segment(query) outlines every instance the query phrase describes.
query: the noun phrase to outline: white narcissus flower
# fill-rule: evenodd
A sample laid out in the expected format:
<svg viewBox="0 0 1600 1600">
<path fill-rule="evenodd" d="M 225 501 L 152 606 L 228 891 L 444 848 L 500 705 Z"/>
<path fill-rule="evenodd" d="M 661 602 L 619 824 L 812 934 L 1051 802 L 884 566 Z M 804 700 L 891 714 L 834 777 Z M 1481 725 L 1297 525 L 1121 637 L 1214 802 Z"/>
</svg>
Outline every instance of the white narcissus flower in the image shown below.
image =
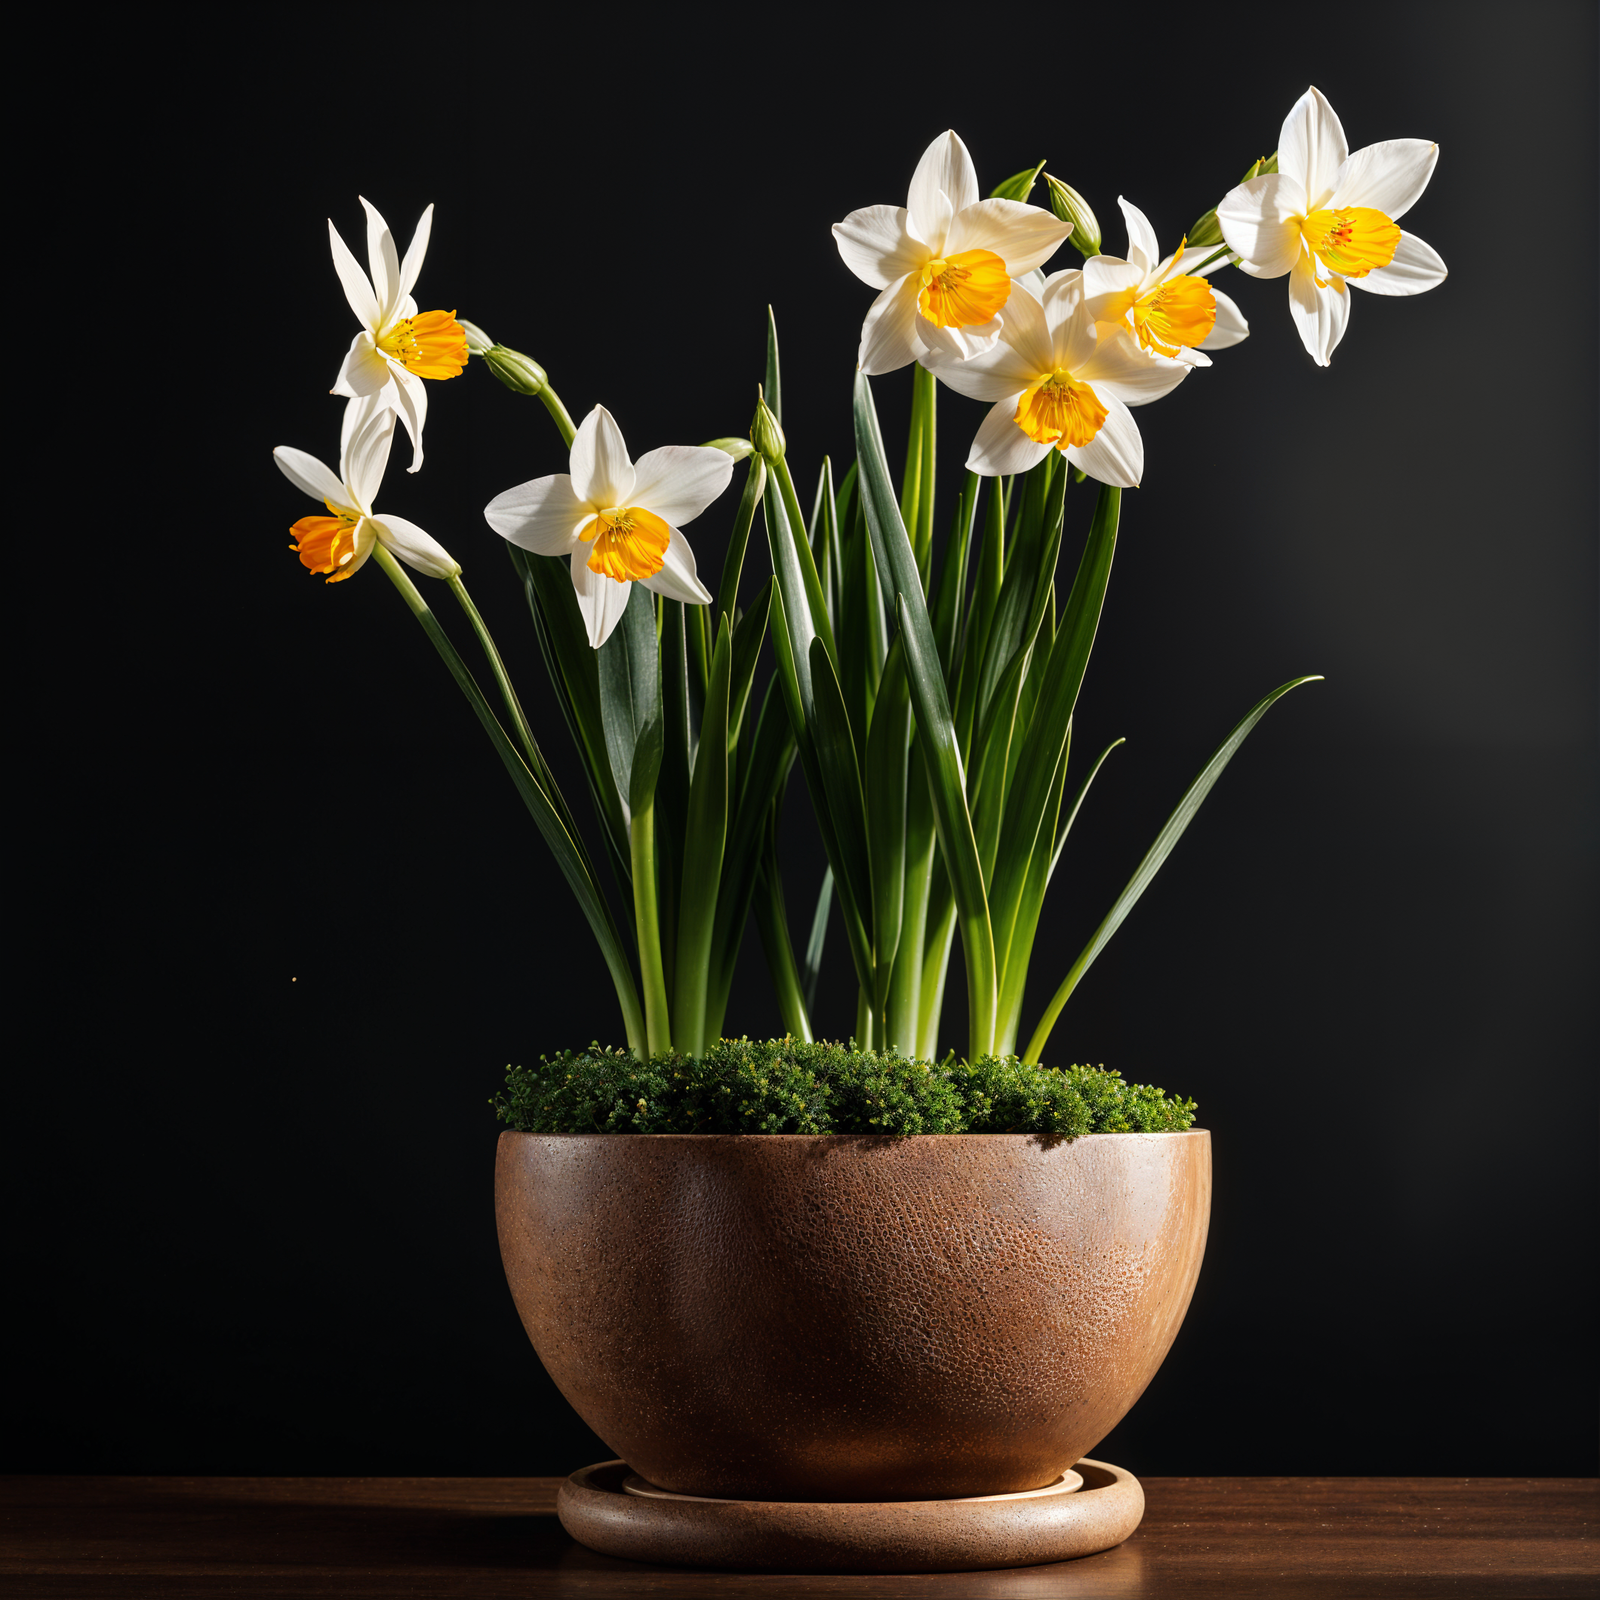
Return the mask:
<svg viewBox="0 0 1600 1600">
<path fill-rule="evenodd" d="M 1161 257 L 1153 228 L 1141 209 L 1118 197 L 1130 237 L 1126 261 L 1101 253 L 1084 264 L 1084 295 L 1091 315 L 1104 332 L 1127 332 L 1145 351 L 1194 366 L 1208 366 L 1209 358 L 1200 352 L 1230 347 L 1248 336 L 1248 325 L 1232 299 L 1205 281 L 1205 274 L 1227 265 L 1227 257 L 1202 249 L 1186 252 L 1186 240 L 1171 256 Z"/>
<path fill-rule="evenodd" d="M 1259 176 L 1231 191 L 1217 207 L 1217 219 L 1242 271 L 1265 279 L 1289 273 L 1290 309 L 1304 345 L 1318 365 L 1325 365 L 1343 336 L 1351 312 L 1347 285 L 1388 296 L 1409 296 L 1431 289 L 1446 278 L 1445 263 L 1431 247 L 1396 225 L 1424 191 L 1437 160 L 1438 145 L 1417 139 L 1383 141 L 1350 154 L 1340 121 L 1321 91 L 1311 86 L 1291 110 L 1281 129 L 1276 173 Z"/>
<path fill-rule="evenodd" d="M 465 334 L 452 311 L 418 312 L 411 292 L 420 271 L 431 232 L 432 204 L 423 212 L 403 260 L 399 259 L 390 229 L 376 209 L 362 197 L 366 214 L 370 277 L 360 267 L 331 221 L 329 231 L 334 265 L 348 301 L 362 327 L 346 355 L 332 392 L 352 399 L 378 393 L 400 415 L 414 446 L 410 472 L 419 470 L 423 458 L 422 435 L 428 407 L 423 379 L 447 379 L 460 374 L 469 358 Z"/>
<path fill-rule="evenodd" d="M 292 447 L 277 447 L 272 454 L 279 468 L 296 487 L 325 504 L 329 515 L 304 517 L 290 528 L 297 541 L 293 548 L 308 571 L 327 575 L 329 584 L 353 577 L 379 542 L 413 568 L 435 578 L 448 579 L 462 570 L 448 552 L 417 525 L 396 516 L 377 517 L 372 509 L 389 457 L 396 416 L 376 393 L 346 406 L 338 476 L 313 456 Z"/>
<path fill-rule="evenodd" d="M 997 315 L 1012 293 L 1012 281 L 1041 266 L 1072 230 L 1045 209 L 1010 200 L 981 199 L 974 166 L 963 141 L 951 130 L 933 140 L 917 165 L 905 208 L 879 204 L 855 211 L 832 229 L 842 259 L 856 276 L 881 292 L 865 318 L 858 358 L 860 369 L 868 375 L 884 374 L 916 361 L 968 358 L 993 345 L 999 333 Z"/>
<path fill-rule="evenodd" d="M 571 445 L 570 472 L 536 479 L 499 494 L 484 510 L 490 526 L 513 544 L 542 556 L 569 556 L 572 579 L 592 648 L 601 647 L 625 611 L 633 581 L 674 600 L 705 605 L 713 598 L 698 578 L 693 553 L 679 528 L 705 510 L 728 486 L 734 458 L 717 448 L 669 445 L 649 452 L 632 463 L 619 427 L 608 410 L 597 404 L 579 427 Z"/>
<path fill-rule="evenodd" d="M 1170 392 L 1192 370 L 1185 364 L 1148 355 L 1123 333 L 1100 333 L 1085 301 L 1085 272 L 1071 269 L 1050 275 L 1039 299 L 1021 285 L 1007 303 L 997 344 L 968 361 L 937 365 L 939 379 L 961 394 L 995 403 L 976 436 L 965 466 L 987 477 L 1027 472 L 1055 447 L 1088 476 L 1115 487 L 1137 487 L 1143 472 L 1143 442 L 1128 406 L 1148 403 Z"/>
</svg>

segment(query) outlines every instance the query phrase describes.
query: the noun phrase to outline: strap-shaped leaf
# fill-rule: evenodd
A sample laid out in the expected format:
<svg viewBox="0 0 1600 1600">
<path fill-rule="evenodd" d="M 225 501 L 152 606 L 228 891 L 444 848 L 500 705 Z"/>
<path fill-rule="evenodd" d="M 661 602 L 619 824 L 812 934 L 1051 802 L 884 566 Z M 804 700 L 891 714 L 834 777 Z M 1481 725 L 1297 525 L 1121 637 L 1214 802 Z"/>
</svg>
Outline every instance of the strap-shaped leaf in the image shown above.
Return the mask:
<svg viewBox="0 0 1600 1600">
<path fill-rule="evenodd" d="M 617 884 L 626 888 L 632 879 L 627 820 L 611 773 L 600 706 L 597 666 L 565 562 L 533 555 L 507 543 L 507 549 L 522 584 L 548 675 L 580 758 Z"/>
<path fill-rule="evenodd" d="M 901 934 L 905 882 L 907 778 L 911 716 L 901 640 L 897 638 L 889 653 L 868 736 L 863 776 L 870 866 L 875 1010 L 883 1011 Z"/>
<path fill-rule="evenodd" d="M 731 677 L 727 737 L 730 752 L 736 746 L 743 723 L 745 711 L 769 618 L 773 583 L 769 578 L 747 613 L 741 618 L 733 635 L 733 663 Z"/>
<path fill-rule="evenodd" d="M 607 641 L 597 652 L 601 709 L 610 764 L 619 795 L 630 814 L 647 806 L 653 796 L 664 748 L 663 718 L 653 595 L 640 584 L 633 584 L 625 611 Z"/>
<path fill-rule="evenodd" d="M 872 879 L 860 766 L 843 697 L 821 637 L 811 642 L 811 667 L 816 696 L 815 747 L 829 821 L 835 841 L 829 855 L 860 984 L 871 989 L 873 969 L 872 946 L 868 933 L 873 906 Z"/>
<path fill-rule="evenodd" d="M 966 955 L 969 994 L 970 1048 L 975 1057 L 992 1049 L 997 991 L 994 946 L 977 847 L 966 802 L 964 775 L 943 675 L 916 563 L 890 482 L 869 381 L 859 370 L 855 382 L 854 414 L 860 484 L 880 580 L 895 597 L 904 644 L 907 676 L 933 797 L 940 841 L 952 880 Z"/>
<path fill-rule="evenodd" d="M 702 611 L 703 607 L 686 607 L 681 601 L 661 601 L 663 627 L 660 642 L 664 740 L 662 761 L 654 795 L 656 850 L 663 966 L 668 992 L 672 992 L 676 975 L 676 943 L 673 937 L 679 923 L 679 894 L 684 867 L 683 849 L 694 755 L 694 723 L 691 715 L 688 647 L 686 635 L 687 613 Z"/>
<path fill-rule="evenodd" d="M 1047 163 L 1042 160 L 1033 168 L 1023 170 L 1010 176 L 991 191 L 990 198 L 1027 202 L 1037 179 Z"/>
<path fill-rule="evenodd" d="M 1077 574 L 1056 635 L 1034 713 L 1010 789 L 992 883 L 991 906 L 1002 986 L 1013 942 L 1013 926 L 1047 804 L 1097 630 L 1114 555 L 1120 506 L 1120 490 L 1102 485 Z M 1053 828 L 1043 836 L 1053 850 Z M 1026 961 L 1028 951 L 1019 949 L 1016 958 Z"/>
<path fill-rule="evenodd" d="M 991 488 L 978 553 L 974 595 L 962 636 L 960 669 L 954 698 L 957 735 L 964 762 L 971 766 L 972 739 L 977 723 L 978 690 L 991 622 L 1003 582 L 1005 530 L 1005 497 L 1001 481 L 996 480 Z"/>
<path fill-rule="evenodd" d="M 970 544 L 981 480 L 978 474 L 968 471 L 960 494 L 946 546 L 932 608 L 931 620 L 948 691 L 953 703 L 955 698 L 955 666 L 960 625 L 965 602 Z"/>
<path fill-rule="evenodd" d="M 733 649 L 731 632 L 725 619 L 719 625 L 700 740 L 690 791 L 681 853 L 683 862 L 671 1025 L 677 1049 L 695 1058 L 704 1055 L 709 965 L 723 862 L 729 810 L 727 735 Z"/>
<path fill-rule="evenodd" d="M 1229 762 L 1264 714 L 1278 699 L 1304 683 L 1321 680 L 1320 675 L 1307 675 L 1288 681 L 1264 697 L 1242 718 L 1189 787 L 1133 875 L 1059 986 L 1030 1040 L 1024 1059 L 1036 1064 L 1056 1020 L 1079 981 L 1153 880 Z"/>
<path fill-rule="evenodd" d="M 819 891 L 808 938 L 802 976 L 805 1001 L 808 1011 L 814 1011 L 816 990 L 823 958 L 828 924 L 834 893 L 834 878 L 831 865 L 825 869 Z"/>
<path fill-rule="evenodd" d="M 765 377 L 763 392 L 767 405 L 781 426 L 783 412 L 781 371 L 778 340 L 773 309 L 770 303 L 767 308 L 767 335 Z"/>
<path fill-rule="evenodd" d="M 750 456 L 743 489 L 724 561 L 715 607 L 716 614 L 727 617 L 731 624 L 736 618 L 737 596 L 748 539 L 755 513 L 765 494 L 768 475 L 763 458 L 757 453 Z"/>
<path fill-rule="evenodd" d="M 1090 788 L 1103 764 L 1112 752 L 1127 741 L 1120 737 L 1111 742 L 1101 753 L 1083 780 L 1069 809 L 1065 821 L 1061 823 L 1049 864 L 1049 874 L 1053 875 L 1064 846 Z"/>
<path fill-rule="evenodd" d="M 796 751 L 790 720 L 777 682 L 769 682 L 753 737 L 740 747 L 749 751 L 743 762 L 725 850 L 710 964 L 706 1027 L 708 1038 L 719 1038 L 745 927 L 756 888 L 765 820 L 786 786 Z"/>
</svg>

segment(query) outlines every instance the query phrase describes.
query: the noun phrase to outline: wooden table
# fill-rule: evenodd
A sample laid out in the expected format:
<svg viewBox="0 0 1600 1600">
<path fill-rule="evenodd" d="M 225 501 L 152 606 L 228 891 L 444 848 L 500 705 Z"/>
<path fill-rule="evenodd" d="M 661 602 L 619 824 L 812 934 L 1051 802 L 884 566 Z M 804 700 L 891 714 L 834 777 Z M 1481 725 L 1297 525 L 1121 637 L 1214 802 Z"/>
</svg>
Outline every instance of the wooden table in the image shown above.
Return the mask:
<svg viewBox="0 0 1600 1600">
<path fill-rule="evenodd" d="M 1445 1595 L 1523 1600 L 1600 1595 L 1600 1480 L 1544 1479 L 1153 1478 L 1143 1481 L 1149 1504 L 1144 1524 L 1125 1545 L 1104 1554 L 1054 1566 L 994 1572 L 896 1577 L 722 1574 L 638 1565 L 597 1556 L 569 1540 L 552 1513 L 558 1479 L 317 1479 L 18 1477 L 0 1480 L 0 1595 L 36 1597 L 341 1597 L 407 1596 L 736 1597 L 1108 1597 L 1326 1597 L 1349 1600 Z"/>
</svg>

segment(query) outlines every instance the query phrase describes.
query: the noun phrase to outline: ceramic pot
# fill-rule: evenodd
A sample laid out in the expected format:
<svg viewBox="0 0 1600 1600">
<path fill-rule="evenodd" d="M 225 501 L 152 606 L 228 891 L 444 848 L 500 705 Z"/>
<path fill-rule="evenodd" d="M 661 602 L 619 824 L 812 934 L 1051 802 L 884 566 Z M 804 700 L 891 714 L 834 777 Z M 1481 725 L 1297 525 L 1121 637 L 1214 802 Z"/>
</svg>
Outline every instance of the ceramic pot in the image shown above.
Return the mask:
<svg viewBox="0 0 1600 1600">
<path fill-rule="evenodd" d="M 1167 1354 L 1189 1304 L 1206 1242 L 1211 1182 L 1209 1133 L 1092 1135 L 1060 1143 L 1025 1135 L 858 1137 L 501 1134 L 495 1176 L 500 1251 L 518 1311 L 540 1359 L 583 1420 L 645 1480 L 677 1494 L 745 1500 L 826 1501 L 936 1500 L 1022 1491 L 1054 1483 L 1103 1438 L 1138 1398 Z"/>
</svg>

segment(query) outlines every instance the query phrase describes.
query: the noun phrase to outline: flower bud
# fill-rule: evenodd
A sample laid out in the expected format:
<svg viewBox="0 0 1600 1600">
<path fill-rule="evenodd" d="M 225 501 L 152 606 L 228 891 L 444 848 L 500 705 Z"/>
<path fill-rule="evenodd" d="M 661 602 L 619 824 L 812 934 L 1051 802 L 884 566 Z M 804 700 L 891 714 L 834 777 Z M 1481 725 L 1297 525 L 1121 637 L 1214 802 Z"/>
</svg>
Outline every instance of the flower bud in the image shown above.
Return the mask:
<svg viewBox="0 0 1600 1600">
<path fill-rule="evenodd" d="M 506 387 L 516 393 L 532 396 L 538 395 L 546 386 L 547 376 L 543 368 L 528 356 L 500 345 L 493 345 L 482 354 L 485 364 Z"/>
<path fill-rule="evenodd" d="M 491 337 L 475 324 L 464 319 L 456 318 L 457 322 L 465 334 L 469 355 L 484 356 L 494 343 Z"/>
<path fill-rule="evenodd" d="M 1102 237 L 1099 224 L 1088 202 L 1074 189 L 1047 172 L 1046 177 L 1051 209 L 1057 218 L 1072 225 L 1070 241 L 1085 258 L 1100 254 L 1102 247 Z"/>
<path fill-rule="evenodd" d="M 758 385 L 758 404 L 750 432 L 750 438 L 754 447 L 764 458 L 775 462 L 783 458 L 786 448 L 786 441 L 782 428 L 767 404 L 762 389 Z"/>
<path fill-rule="evenodd" d="M 1186 247 L 1190 250 L 1213 248 L 1224 243 L 1223 235 L 1218 221 L 1216 208 L 1213 207 L 1192 225 L 1185 238 Z"/>
<path fill-rule="evenodd" d="M 716 438 L 706 442 L 705 448 L 719 449 L 737 461 L 742 460 L 754 453 L 754 447 L 749 438 L 731 437 Z"/>
</svg>

